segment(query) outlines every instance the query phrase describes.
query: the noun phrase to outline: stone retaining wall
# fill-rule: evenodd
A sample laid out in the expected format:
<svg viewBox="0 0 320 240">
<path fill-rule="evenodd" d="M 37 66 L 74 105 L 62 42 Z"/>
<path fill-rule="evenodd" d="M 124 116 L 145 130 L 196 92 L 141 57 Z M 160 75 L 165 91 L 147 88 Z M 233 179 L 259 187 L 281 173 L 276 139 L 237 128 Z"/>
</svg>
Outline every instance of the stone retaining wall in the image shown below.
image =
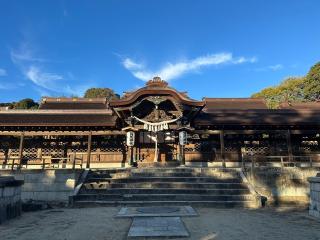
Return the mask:
<svg viewBox="0 0 320 240">
<path fill-rule="evenodd" d="M 312 177 L 308 179 L 308 180 L 310 184 L 310 201 L 309 210 L 309 214 L 320 219 L 320 172 L 319 174 L 318 172 L 317 177 Z"/>
<path fill-rule="evenodd" d="M 5 176 L 14 176 L 16 179 L 25 181 L 22 187 L 22 191 L 21 198 L 23 202 L 27 202 L 31 200 L 36 201 L 41 201 L 55 203 L 68 203 L 69 196 L 72 195 L 78 178 L 82 170 L 59 169 L 55 170 L 36 170 L 25 170 L 17 171 L 1 170 L 0 175 Z"/>
<path fill-rule="evenodd" d="M 247 168 L 245 172 L 248 179 L 258 193 L 267 198 L 266 205 L 300 205 L 306 207 L 308 206 L 310 193 L 308 178 L 316 175 L 320 170 L 319 168 L 312 168 L 290 167 L 285 168 L 277 167 L 262 167 L 256 168 L 252 172 L 251 168 Z"/>
<path fill-rule="evenodd" d="M 21 186 L 24 182 L 16 180 L 12 177 L 0 177 L 0 224 L 5 221 L 7 220 L 18 216 L 21 215 Z"/>
</svg>

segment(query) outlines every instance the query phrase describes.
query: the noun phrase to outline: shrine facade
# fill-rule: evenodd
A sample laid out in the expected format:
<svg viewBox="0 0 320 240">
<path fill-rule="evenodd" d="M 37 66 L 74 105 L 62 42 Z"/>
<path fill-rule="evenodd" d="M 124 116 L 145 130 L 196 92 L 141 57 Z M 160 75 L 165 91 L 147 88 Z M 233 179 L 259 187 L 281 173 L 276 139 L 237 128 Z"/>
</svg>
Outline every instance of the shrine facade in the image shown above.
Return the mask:
<svg viewBox="0 0 320 240">
<path fill-rule="evenodd" d="M 3 168 L 101 168 L 135 166 L 147 166 L 152 164 L 206 166 L 242 166 L 249 163 L 290 165 L 291 164 L 308 164 L 315 165 L 320 162 L 320 103 L 282 103 L 279 109 L 269 109 L 263 99 L 243 98 L 211 98 L 205 97 L 200 101 L 189 98 L 185 92 L 180 92 L 168 86 L 167 82 L 156 77 L 146 83 L 145 87 L 124 94 L 120 99 L 108 101 L 104 98 L 43 98 L 38 110 L 0 110 L 0 163 Z"/>
</svg>

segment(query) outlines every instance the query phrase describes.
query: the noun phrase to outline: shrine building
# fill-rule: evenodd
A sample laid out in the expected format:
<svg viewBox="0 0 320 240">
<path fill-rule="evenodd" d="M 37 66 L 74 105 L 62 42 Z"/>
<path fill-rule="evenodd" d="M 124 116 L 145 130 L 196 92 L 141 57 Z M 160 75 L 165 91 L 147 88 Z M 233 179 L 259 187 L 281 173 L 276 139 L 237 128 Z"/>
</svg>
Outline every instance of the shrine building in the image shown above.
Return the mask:
<svg viewBox="0 0 320 240">
<path fill-rule="evenodd" d="M 320 163 L 320 103 L 282 103 L 279 109 L 269 109 L 263 99 L 245 98 L 215 98 L 205 97 L 200 101 L 189 98 L 187 93 L 178 91 L 170 87 L 167 82 L 156 77 L 146 83 L 146 86 L 131 92 L 127 92 L 119 99 L 109 101 L 105 98 L 57 98 L 43 97 L 38 110 L 0 110 L 0 163 L 3 168 L 13 169 L 28 168 L 106 168 L 133 166 L 177 166 L 182 165 L 208 167 L 212 166 L 237 167 L 254 162 L 267 165 L 309 164 L 316 165 Z"/>
</svg>

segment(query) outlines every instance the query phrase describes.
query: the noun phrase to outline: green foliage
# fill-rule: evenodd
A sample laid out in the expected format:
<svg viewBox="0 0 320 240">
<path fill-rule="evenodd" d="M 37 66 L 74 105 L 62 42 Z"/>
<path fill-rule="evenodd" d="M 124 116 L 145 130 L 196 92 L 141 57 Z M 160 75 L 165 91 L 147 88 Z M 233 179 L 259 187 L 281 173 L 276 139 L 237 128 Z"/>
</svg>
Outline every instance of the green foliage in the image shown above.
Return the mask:
<svg viewBox="0 0 320 240">
<path fill-rule="evenodd" d="M 115 93 L 114 92 L 112 89 L 108 88 L 91 88 L 87 90 L 84 95 L 85 98 L 107 98 L 109 100 L 115 99 L 119 99 L 119 95 Z"/>
<path fill-rule="evenodd" d="M 304 93 L 306 97 L 307 100 L 312 101 L 320 100 L 320 62 L 319 62 L 312 67 L 311 68 L 306 77 L 305 84 Z"/>
<path fill-rule="evenodd" d="M 320 62 L 316 63 L 309 71 L 305 77 L 292 77 L 288 78 L 282 82 L 277 86 L 265 88 L 259 92 L 252 95 L 253 98 L 262 98 L 266 100 L 268 107 L 273 108 L 278 108 L 282 102 L 297 102 L 312 101 L 316 101 L 320 100 Z"/>
<path fill-rule="evenodd" d="M 18 102 L 14 104 L 14 108 L 17 109 L 37 109 L 39 106 L 39 104 L 33 101 L 35 100 L 28 98 L 25 99 L 23 99 Z"/>
<path fill-rule="evenodd" d="M 13 106 L 17 103 L 13 102 L 11 103 L 0 103 L 0 107 L 9 107 L 9 109 L 11 109 L 15 107 Z"/>
<path fill-rule="evenodd" d="M 299 102 L 304 101 L 304 84 L 305 78 L 301 77 L 291 77 L 286 79 L 280 84 L 281 85 L 266 88 L 259 92 L 252 95 L 253 98 L 261 98 L 265 99 L 268 107 L 271 108 L 278 108 L 280 103 L 285 102 Z"/>
</svg>

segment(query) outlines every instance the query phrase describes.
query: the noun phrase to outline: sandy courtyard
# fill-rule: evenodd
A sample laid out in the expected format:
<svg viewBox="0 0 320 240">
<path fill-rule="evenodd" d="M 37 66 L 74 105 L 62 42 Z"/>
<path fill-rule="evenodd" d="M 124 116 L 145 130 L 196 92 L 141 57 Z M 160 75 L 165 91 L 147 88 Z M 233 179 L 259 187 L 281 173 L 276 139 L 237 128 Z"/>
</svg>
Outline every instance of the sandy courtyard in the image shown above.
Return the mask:
<svg viewBox="0 0 320 240">
<path fill-rule="evenodd" d="M 269 239 L 312 240 L 320 240 L 320 222 L 309 216 L 306 211 L 293 211 L 282 209 L 275 210 L 267 209 L 256 210 L 236 209 L 228 209 L 196 208 L 200 216 L 196 217 L 183 217 L 182 219 L 190 233 L 189 239 L 209 240 L 214 239 L 224 240 L 239 239 L 244 240 Z M 24 213 L 22 217 L 10 221 L 0 226 L 0 240 L 95 240 L 109 240 L 126 239 L 127 234 L 132 220 L 115 218 L 114 217 L 120 208 L 111 207 L 109 208 L 103 208 L 55 209 L 29 213 Z"/>
</svg>

